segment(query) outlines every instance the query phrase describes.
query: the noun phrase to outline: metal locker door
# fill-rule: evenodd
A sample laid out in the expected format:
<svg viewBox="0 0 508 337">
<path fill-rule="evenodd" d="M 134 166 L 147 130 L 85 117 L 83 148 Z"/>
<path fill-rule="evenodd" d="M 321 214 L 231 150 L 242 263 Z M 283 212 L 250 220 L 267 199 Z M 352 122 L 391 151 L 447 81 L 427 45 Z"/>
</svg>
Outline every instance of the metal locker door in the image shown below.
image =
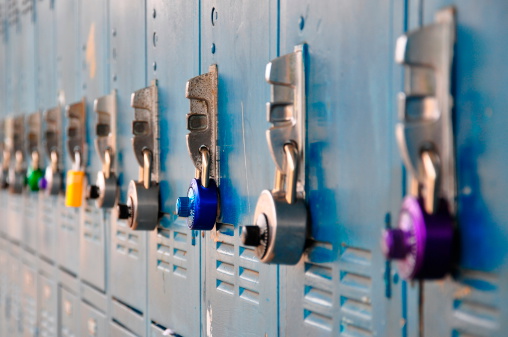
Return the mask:
<svg viewBox="0 0 508 337">
<path fill-rule="evenodd" d="M 145 1 L 110 1 L 110 41 L 109 56 L 111 61 L 109 74 L 112 88 L 117 91 L 117 143 L 119 180 L 121 191 L 119 200 L 126 200 L 128 183 L 131 179 L 136 180 L 139 174 L 137 162 L 132 147 L 132 122 L 135 110 L 131 107 L 131 96 L 133 92 L 146 86 L 146 63 L 145 50 L 146 46 L 145 7 Z M 111 212 L 111 217 L 109 221 L 111 242 L 109 251 L 111 260 L 109 273 L 110 279 L 111 295 L 146 315 L 147 305 L 147 252 L 146 245 L 148 233 L 131 230 L 125 221 L 117 219 L 117 210 Z M 130 275 L 130 281 L 125 283 L 125 275 Z"/>
<path fill-rule="evenodd" d="M 38 328 L 39 337 L 51 337 L 57 335 L 58 327 L 58 288 L 55 281 L 39 273 L 38 284 L 38 292 L 39 310 L 38 321 L 39 319 Z"/>
<path fill-rule="evenodd" d="M 107 329 L 107 319 L 104 313 L 102 313 L 85 303 L 81 301 L 81 307 L 80 332 L 79 336 L 84 337 L 105 337 L 109 336 Z"/>
<path fill-rule="evenodd" d="M 52 0 L 44 0 L 36 2 L 37 20 L 37 28 L 36 32 L 37 38 L 37 55 L 38 59 L 37 86 L 38 108 L 43 109 L 48 109 L 57 105 L 56 70 L 56 54 L 55 31 L 56 22 L 54 10 L 54 4 Z M 39 214 L 39 224 L 37 241 L 38 245 L 38 252 L 51 261 L 55 261 L 56 257 L 56 223 L 59 215 L 57 198 L 53 196 L 47 196 L 41 191 L 39 194 L 38 210 Z M 47 157 L 41 153 L 42 158 Z M 42 167 L 47 167 L 44 163 Z M 43 163 L 47 162 L 43 159 Z"/>
<path fill-rule="evenodd" d="M 108 336 L 115 337 L 137 337 L 137 336 L 119 325 L 113 322 L 111 322 L 110 325 L 110 335 Z"/>
<path fill-rule="evenodd" d="M 148 297 L 150 320 L 185 336 L 199 336 L 201 318 L 200 307 L 200 255 L 201 240 L 197 232 L 192 232 L 186 227 L 185 222 L 174 215 L 175 199 L 187 191 L 189 178 L 188 173 L 195 171 L 188 157 L 185 140 L 186 130 L 185 113 L 190 107 L 185 95 L 185 84 L 188 79 L 198 74 L 199 50 L 199 24 L 196 17 L 199 10 L 197 1 L 178 1 L 169 3 L 161 0 L 148 0 L 147 5 L 147 67 L 148 79 L 158 79 L 159 97 L 161 171 L 160 198 L 162 202 L 161 209 L 164 215 L 157 229 L 149 234 L 148 253 L 148 266 L 149 278 Z"/>
<path fill-rule="evenodd" d="M 229 1 L 202 1 L 201 6 L 201 69 L 204 74 L 210 64 L 218 64 L 218 145 L 220 205 L 221 214 L 214 230 L 205 234 L 205 248 L 202 253 L 205 270 L 205 296 L 202 300 L 203 329 L 202 334 L 207 335 L 236 336 L 244 334 L 278 336 L 278 266 L 260 263 L 252 247 L 242 246 L 240 239 L 240 225 L 251 224 L 259 193 L 269 185 L 273 176 L 273 167 L 265 138 L 266 126 L 266 104 L 270 96 L 270 88 L 263 80 L 267 63 L 277 56 L 278 5 L 276 1 L 233 3 Z"/>
<path fill-rule="evenodd" d="M 98 156 L 94 153 L 93 144 L 95 129 L 95 115 L 92 111 L 91 103 L 94 99 L 109 93 L 109 80 L 107 63 L 109 30 L 108 23 L 108 3 L 103 1 L 89 1 L 80 4 L 80 41 L 82 45 L 82 52 L 81 57 L 83 61 L 82 74 L 82 95 L 88 98 L 87 111 L 87 128 L 88 151 L 87 155 L 89 179 L 88 184 L 94 183 L 93 178 L 102 166 Z M 93 285 L 102 291 L 106 291 L 106 279 L 105 275 L 106 261 L 106 231 L 103 211 L 97 208 L 94 202 L 87 200 L 82 207 L 82 221 L 80 245 L 81 252 L 80 257 L 80 274 L 83 280 Z"/>
<path fill-rule="evenodd" d="M 63 106 L 80 100 L 80 91 L 77 90 L 81 84 L 80 79 L 81 70 L 80 55 L 80 47 L 78 43 L 78 3 L 73 1 L 54 1 L 55 21 L 57 64 L 56 63 L 57 75 L 57 88 L 59 95 L 59 103 Z M 58 217 L 58 250 L 57 254 L 58 264 L 76 276 L 78 272 L 79 260 L 79 210 L 65 207 L 64 203 L 65 197 L 62 195 L 57 198 L 60 205 Z M 65 170 L 71 168 L 71 161 L 67 154 L 67 150 L 63 152 Z M 67 140 L 67 134 L 63 131 L 63 145 Z M 68 119 L 64 117 L 62 125 L 64 129 Z"/>
<path fill-rule="evenodd" d="M 24 263 L 21 266 L 22 292 L 21 309 L 22 313 L 23 335 L 25 337 L 36 337 L 38 332 L 37 295 L 37 271 L 33 268 Z"/>
<path fill-rule="evenodd" d="M 8 300 L 7 298 L 8 304 L 6 314 L 8 316 L 9 336 L 23 336 L 23 324 L 22 301 L 22 271 L 21 267 L 22 265 L 21 258 L 23 253 L 21 247 L 15 243 L 10 243 L 9 270 L 9 274 L 10 290 Z"/>
<path fill-rule="evenodd" d="M 9 263 L 8 242 L 2 237 L 0 237 L 0 336 L 7 336 L 8 332 L 7 305 L 8 305 L 7 300 L 9 296 L 10 291 L 9 276 L 9 269 L 8 265 Z"/>
<path fill-rule="evenodd" d="M 307 169 L 306 198 L 310 212 L 311 241 L 305 255 L 295 267 L 280 267 L 280 329 L 282 335 L 334 336 L 339 334 L 365 336 L 390 336 L 405 335 L 400 325 L 403 318 L 400 281 L 397 276 L 389 272 L 381 252 L 378 233 L 395 218 L 402 190 L 401 167 L 396 149 L 392 126 L 396 119 L 394 100 L 400 81 L 393 72 L 393 48 L 397 32 L 403 31 L 404 7 L 388 1 L 369 2 L 368 6 L 360 2 L 338 1 L 314 2 L 305 1 L 282 1 L 280 7 L 280 54 L 291 52 L 294 46 L 305 41 L 308 45 L 307 66 Z"/>
<path fill-rule="evenodd" d="M 80 300 L 73 294 L 68 291 L 61 286 L 59 289 L 59 334 L 63 337 L 80 336 L 79 327 L 80 320 L 79 311 Z"/>
<path fill-rule="evenodd" d="M 427 336 L 504 336 L 508 330 L 507 310 L 508 296 L 508 267 L 506 263 L 506 249 L 508 233 L 505 221 L 508 215 L 505 203 L 508 181 L 504 173 L 507 167 L 507 140 L 506 127 L 508 116 L 504 113 L 507 102 L 506 90 L 508 73 L 503 55 L 507 52 L 508 44 L 498 42 L 506 39 L 503 33 L 508 27 L 506 20 L 508 5 L 505 1 L 493 1 L 488 6 L 472 1 L 431 0 L 422 2 L 422 26 L 433 23 L 437 11 L 445 6 L 454 5 L 456 12 L 456 39 L 452 77 L 452 86 L 457 178 L 457 226 L 459 246 L 458 265 L 452 276 L 440 281 L 423 283 L 422 310 L 423 318 L 422 335 Z"/>
</svg>

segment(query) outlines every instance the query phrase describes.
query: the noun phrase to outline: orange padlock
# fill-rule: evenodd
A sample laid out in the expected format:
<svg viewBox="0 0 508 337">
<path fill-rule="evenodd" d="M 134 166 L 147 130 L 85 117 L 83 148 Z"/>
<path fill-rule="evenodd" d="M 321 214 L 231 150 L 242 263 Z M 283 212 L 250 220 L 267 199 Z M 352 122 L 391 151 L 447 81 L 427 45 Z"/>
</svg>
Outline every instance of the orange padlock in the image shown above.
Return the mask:
<svg viewBox="0 0 508 337">
<path fill-rule="evenodd" d="M 67 172 L 66 185 L 66 192 L 65 205 L 68 207 L 79 207 L 82 205 L 83 195 L 83 191 L 85 172 L 77 170 L 70 170 Z"/>
</svg>

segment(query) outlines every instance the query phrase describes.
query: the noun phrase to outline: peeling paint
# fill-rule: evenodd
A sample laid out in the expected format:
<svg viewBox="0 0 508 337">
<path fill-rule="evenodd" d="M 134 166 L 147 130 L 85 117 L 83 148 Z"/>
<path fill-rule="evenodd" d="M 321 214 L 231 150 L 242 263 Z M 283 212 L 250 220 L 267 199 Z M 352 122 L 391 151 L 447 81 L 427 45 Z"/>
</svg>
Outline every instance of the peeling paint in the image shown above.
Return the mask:
<svg viewBox="0 0 508 337">
<path fill-rule="evenodd" d="M 207 337 L 212 337 L 212 309 L 210 304 L 207 309 L 207 316 L 206 323 L 207 327 L 206 331 L 207 333 Z"/>
</svg>

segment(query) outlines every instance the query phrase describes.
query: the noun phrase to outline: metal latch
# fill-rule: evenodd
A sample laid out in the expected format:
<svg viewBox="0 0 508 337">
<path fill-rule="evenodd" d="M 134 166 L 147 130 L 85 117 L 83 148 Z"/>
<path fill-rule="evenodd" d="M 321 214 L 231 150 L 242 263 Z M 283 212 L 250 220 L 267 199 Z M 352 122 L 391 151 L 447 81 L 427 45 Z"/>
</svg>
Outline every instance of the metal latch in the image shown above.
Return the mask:
<svg viewBox="0 0 508 337">
<path fill-rule="evenodd" d="M 61 192 L 63 184 L 62 171 L 61 173 L 62 157 L 63 154 L 61 136 L 62 138 L 62 110 L 59 105 L 44 112 L 45 129 L 44 136 L 44 145 L 47 156 L 49 160 L 49 164 L 46 168 L 44 177 L 40 182 L 40 188 L 45 190 L 48 195 L 57 195 Z"/>
<path fill-rule="evenodd" d="M 6 189 L 8 186 L 8 174 L 10 159 L 10 153 L 6 146 L 6 133 L 5 135 L 6 125 L 5 120 L 0 120 L 0 152 L 2 161 L 0 169 L 0 189 Z"/>
<path fill-rule="evenodd" d="M 39 181 L 44 177 L 44 172 L 41 168 L 41 164 L 42 158 L 41 159 L 42 127 L 42 116 L 41 112 L 37 112 L 28 116 L 27 121 L 28 125 L 27 140 L 27 154 L 29 154 L 31 159 L 31 163 L 28 168 L 26 182 L 30 191 L 39 191 Z"/>
<path fill-rule="evenodd" d="M 191 181 L 187 196 L 178 198 L 176 204 L 176 213 L 181 217 L 186 217 L 188 228 L 195 230 L 211 230 L 215 225 L 219 212 L 218 188 L 216 181 L 218 177 L 217 142 L 218 125 L 217 120 L 218 78 L 218 72 L 217 65 L 210 65 L 208 73 L 192 78 L 187 82 L 186 91 L 186 96 L 190 101 L 190 111 L 187 115 L 187 128 L 190 132 L 187 136 L 187 143 L 188 151 L 196 169 L 195 176 Z"/>
<path fill-rule="evenodd" d="M 158 92 L 157 81 L 154 80 L 151 86 L 138 90 L 132 94 L 131 105 L 134 109 L 135 116 L 132 125 L 133 139 L 132 137 L 133 149 L 140 168 L 139 179 L 136 181 L 131 180 L 129 184 L 127 204 L 118 204 L 118 217 L 121 219 L 126 219 L 131 229 L 138 230 L 153 230 L 158 225 L 160 208 L 159 197 L 159 171 L 160 167 L 159 126 Z"/>
<path fill-rule="evenodd" d="M 83 191 L 85 180 L 85 170 L 87 159 L 86 128 L 86 101 L 84 97 L 81 101 L 71 104 L 66 107 L 66 111 L 68 120 L 67 129 L 67 147 L 68 153 L 72 162 L 72 169 L 67 172 L 66 187 L 66 206 L 71 207 L 80 207 L 83 199 Z"/>
<path fill-rule="evenodd" d="M 435 18 L 435 23 L 407 33 L 398 39 L 395 53 L 396 61 L 405 66 L 405 91 L 399 95 L 399 117 L 401 121 L 397 126 L 396 131 L 397 140 L 404 163 L 410 175 L 411 184 L 410 195 L 404 199 L 399 217 L 398 228 L 385 231 L 383 238 L 383 250 L 387 258 L 397 260 L 401 276 L 410 279 L 431 279 L 444 277 L 451 270 L 452 260 L 456 190 L 456 181 L 452 116 L 453 99 L 451 95 L 451 78 L 456 29 L 455 8 L 449 7 L 439 11 Z"/>
<path fill-rule="evenodd" d="M 306 138 L 306 105 L 305 58 L 307 45 L 303 44 L 295 47 L 294 52 L 272 60 L 266 67 L 266 81 L 272 85 L 271 100 L 267 105 L 267 120 L 274 125 L 267 131 L 267 141 L 276 169 L 274 187 L 272 191 L 266 190 L 262 191 L 256 206 L 253 226 L 243 226 L 242 231 L 242 240 L 245 245 L 256 246 L 256 254 L 263 263 L 290 264 L 296 264 L 300 259 L 304 251 L 308 226 L 308 214 L 305 201 L 305 160 Z"/>
<path fill-rule="evenodd" d="M 116 163 L 116 125 L 117 117 L 116 92 L 114 89 L 111 94 L 96 99 L 94 103 L 94 111 L 96 112 L 95 149 L 102 163 L 102 170 L 97 173 L 96 184 L 88 186 L 87 197 L 90 199 L 95 199 L 97 207 L 104 208 L 111 208 L 115 206 L 119 193 L 117 178 L 115 171 Z"/>
<path fill-rule="evenodd" d="M 26 168 L 25 163 L 25 120 L 24 116 L 19 116 L 10 118 L 7 121 L 7 137 L 9 144 L 8 146 L 11 150 L 11 157 L 14 157 L 14 165 L 11 165 L 9 172 L 9 192 L 15 194 L 21 194 L 25 183 Z"/>
</svg>

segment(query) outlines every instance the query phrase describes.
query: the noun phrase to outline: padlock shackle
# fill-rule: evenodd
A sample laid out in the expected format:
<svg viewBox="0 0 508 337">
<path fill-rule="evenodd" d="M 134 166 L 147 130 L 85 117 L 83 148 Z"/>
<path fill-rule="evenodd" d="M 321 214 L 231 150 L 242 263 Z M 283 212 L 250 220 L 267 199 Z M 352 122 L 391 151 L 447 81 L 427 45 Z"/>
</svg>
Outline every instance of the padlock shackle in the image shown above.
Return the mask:
<svg viewBox="0 0 508 337">
<path fill-rule="evenodd" d="M 203 187 L 207 188 L 209 184 L 210 176 L 210 153 L 207 147 L 203 146 L 200 149 L 201 156 L 202 162 L 201 179 L 201 183 Z"/>
<path fill-rule="evenodd" d="M 143 148 L 143 164 L 144 162 L 143 171 L 143 182 L 145 189 L 149 189 L 151 184 L 152 167 L 153 157 L 152 153 L 149 149 L 145 148 L 144 150 Z"/>
</svg>

